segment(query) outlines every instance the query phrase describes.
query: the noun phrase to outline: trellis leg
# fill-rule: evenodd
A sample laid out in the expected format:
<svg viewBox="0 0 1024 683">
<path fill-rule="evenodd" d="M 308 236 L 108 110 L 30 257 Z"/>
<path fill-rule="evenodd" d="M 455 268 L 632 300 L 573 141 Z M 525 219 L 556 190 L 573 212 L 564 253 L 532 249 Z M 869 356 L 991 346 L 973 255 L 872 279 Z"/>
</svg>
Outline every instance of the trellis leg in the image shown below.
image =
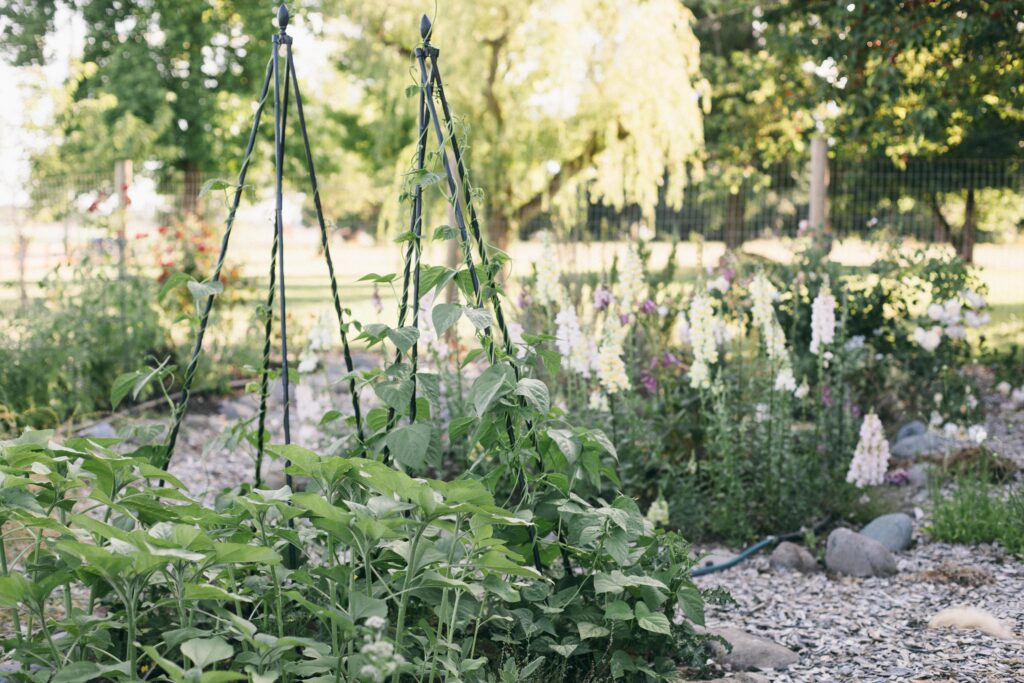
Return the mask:
<svg viewBox="0 0 1024 683">
<path fill-rule="evenodd" d="M 360 404 L 354 372 L 354 365 L 347 335 L 334 267 L 330 252 L 328 235 L 323 213 L 311 148 L 305 122 L 303 107 L 295 68 L 292 62 L 290 69 L 291 81 L 295 94 L 295 101 L 300 132 L 302 136 L 315 208 L 321 235 L 321 245 L 323 249 L 328 270 L 334 307 L 337 316 L 345 363 L 349 377 L 349 388 L 351 392 L 358 439 L 361 445 L 364 441 Z"/>
<path fill-rule="evenodd" d="M 273 69 L 273 58 L 268 64 L 242 164 L 239 172 L 237 184 L 227 220 L 218 258 L 210 282 L 219 282 L 236 214 L 240 201 L 251 159 L 266 98 L 269 91 Z M 193 383 L 215 295 L 210 295 L 205 302 L 192 352 L 183 383 L 181 399 L 175 410 L 173 423 L 167 439 L 162 461 L 159 465 L 164 468 L 168 466 L 172 457 L 182 422 L 187 409 Z"/>
<path fill-rule="evenodd" d="M 279 14 L 279 33 L 273 36 L 274 105 L 275 123 L 275 225 L 276 231 L 281 343 L 282 355 L 283 425 L 285 446 L 291 443 L 290 426 L 290 385 L 287 344 L 286 298 L 285 284 L 282 211 L 283 207 L 283 170 L 288 94 L 289 90 L 287 76 L 291 63 L 291 37 L 286 34 L 288 18 L 287 11 L 282 4 Z M 286 50 L 284 91 L 282 96 L 281 88 L 279 47 L 283 44 Z M 291 475 L 286 472 L 286 483 L 290 488 L 293 483 Z M 290 463 L 286 462 L 286 470 Z"/>
<path fill-rule="evenodd" d="M 420 266 L 419 259 L 418 237 L 409 242 L 404 261 L 403 284 L 399 307 L 398 328 L 404 327 L 407 314 L 410 282 L 414 281 L 414 295 L 416 310 L 413 317 L 418 325 L 419 295 L 418 291 Z M 425 93 L 421 87 L 418 112 L 417 159 L 416 174 L 424 170 L 427 130 L 425 115 Z M 421 229 L 422 217 L 422 186 L 418 178 L 417 187 L 413 194 L 412 211 L 410 221 L 410 233 L 416 236 Z M 385 431 L 389 431 L 396 422 L 396 410 L 389 406 Z M 413 377 L 414 389 L 411 401 L 411 414 L 415 420 L 415 408 L 416 394 L 415 374 Z M 395 355 L 395 363 L 400 361 L 402 354 L 399 349 Z M 390 454 L 385 447 L 384 462 L 388 461 Z"/>
<path fill-rule="evenodd" d="M 273 307 L 276 282 L 276 270 L 278 243 L 278 235 L 275 228 L 274 238 L 272 242 L 271 259 L 269 271 L 269 284 L 265 307 L 264 342 L 260 380 L 260 399 L 258 413 L 257 452 L 254 481 L 256 489 L 262 485 L 262 467 L 265 444 L 265 427 L 267 408 L 269 373 L 273 320 Z"/>
<path fill-rule="evenodd" d="M 485 277 L 485 287 L 490 289 L 490 300 L 494 309 L 497 323 L 503 338 L 503 346 L 506 353 L 511 356 L 513 351 L 494 276 L 491 272 L 486 246 L 481 233 L 478 216 L 472 200 L 471 186 L 468 180 L 468 174 L 455 131 L 453 120 L 444 90 L 435 52 L 430 54 L 433 84 L 436 88 L 454 158 L 465 205 L 469 215 L 469 225 L 471 233 L 477 245 L 479 261 Z M 518 380 L 518 368 L 514 368 L 517 374 Z"/>
</svg>

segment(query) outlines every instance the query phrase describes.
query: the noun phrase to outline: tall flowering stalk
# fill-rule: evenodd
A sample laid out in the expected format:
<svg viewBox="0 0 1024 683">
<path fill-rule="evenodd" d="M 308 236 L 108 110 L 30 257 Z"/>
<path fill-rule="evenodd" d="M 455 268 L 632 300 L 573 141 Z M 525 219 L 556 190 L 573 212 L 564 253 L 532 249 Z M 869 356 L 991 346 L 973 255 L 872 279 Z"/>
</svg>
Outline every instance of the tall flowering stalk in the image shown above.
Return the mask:
<svg viewBox="0 0 1024 683">
<path fill-rule="evenodd" d="M 575 306 L 569 300 L 565 294 L 562 298 L 562 306 L 555 318 L 556 328 L 556 347 L 569 368 L 585 378 L 590 376 L 591 364 L 591 355 L 588 340 L 584 338 Z"/>
<path fill-rule="evenodd" d="M 607 394 L 611 395 L 621 391 L 628 391 L 631 386 L 623 358 L 623 344 L 626 330 L 622 325 L 618 316 L 610 312 L 605 318 L 603 338 L 597 357 L 597 370 L 599 381 Z"/>
<path fill-rule="evenodd" d="M 647 288 L 642 260 L 639 253 L 639 247 L 635 244 L 630 244 L 620 263 L 618 278 L 615 294 L 623 313 L 628 313 L 647 298 L 646 294 Z"/>
<path fill-rule="evenodd" d="M 543 243 L 543 248 L 540 261 L 537 265 L 537 275 L 535 291 L 533 299 L 534 303 L 547 306 L 556 306 L 561 303 L 563 289 L 560 282 L 560 274 L 555 247 L 550 237 L 549 233 L 545 232 Z"/>
<path fill-rule="evenodd" d="M 889 445 L 884 433 L 880 419 L 874 412 L 869 412 L 865 417 L 860 430 L 860 437 L 845 481 L 855 485 L 859 488 L 870 485 L 877 485 L 883 483 L 890 456 Z"/>
<path fill-rule="evenodd" d="M 752 317 L 753 325 L 762 330 L 768 326 L 774 317 L 773 301 L 778 292 L 762 271 L 758 272 L 754 277 L 749 287 L 752 305 Z"/>
<path fill-rule="evenodd" d="M 811 321 L 811 332 L 812 336 L 809 349 L 811 353 L 817 355 L 822 347 L 830 345 L 834 342 L 836 326 L 836 300 L 830 291 L 829 282 L 827 277 L 812 304 Z"/>
<path fill-rule="evenodd" d="M 689 313 L 689 336 L 694 356 L 694 360 L 690 370 L 690 378 L 691 388 L 710 388 L 710 366 L 718 361 L 718 351 L 715 336 L 715 324 L 714 309 L 710 298 L 705 291 L 700 290 L 694 297 L 691 303 Z"/>
</svg>

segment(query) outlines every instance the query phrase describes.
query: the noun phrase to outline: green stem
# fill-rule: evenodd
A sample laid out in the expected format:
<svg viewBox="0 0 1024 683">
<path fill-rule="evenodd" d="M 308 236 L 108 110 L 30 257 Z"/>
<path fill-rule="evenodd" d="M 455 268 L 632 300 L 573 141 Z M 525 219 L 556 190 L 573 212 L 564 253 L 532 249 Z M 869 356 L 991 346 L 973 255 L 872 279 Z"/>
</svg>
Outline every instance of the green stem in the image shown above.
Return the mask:
<svg viewBox="0 0 1024 683">
<path fill-rule="evenodd" d="M 19 651 L 22 646 L 22 633 L 18 606 L 12 607 L 12 619 L 13 625 L 16 635 L 16 640 Z M 9 575 L 9 571 L 6 550 L 6 536 L 0 539 L 0 573 L 5 577 Z"/>
<path fill-rule="evenodd" d="M 414 537 L 410 548 L 409 559 L 406 574 L 403 581 L 403 585 L 396 625 L 395 638 L 395 643 L 400 646 L 402 642 L 402 638 L 404 627 L 409 596 L 408 588 L 412 577 L 415 573 L 417 562 L 417 553 L 420 540 L 429 523 L 429 519 L 421 524 Z M 393 674 L 392 683 L 398 683 L 399 675 L 397 671 Z"/>
</svg>

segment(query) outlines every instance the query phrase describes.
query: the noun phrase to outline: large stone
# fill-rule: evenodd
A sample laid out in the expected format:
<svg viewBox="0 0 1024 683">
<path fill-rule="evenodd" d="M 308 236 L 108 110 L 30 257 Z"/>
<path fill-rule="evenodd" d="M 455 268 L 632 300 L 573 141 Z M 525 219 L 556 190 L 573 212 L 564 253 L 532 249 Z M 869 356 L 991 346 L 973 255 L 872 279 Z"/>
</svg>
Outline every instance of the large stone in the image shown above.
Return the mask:
<svg viewBox="0 0 1024 683">
<path fill-rule="evenodd" d="M 814 556 L 804 547 L 792 542 L 787 541 L 779 544 L 771 554 L 769 562 L 771 567 L 776 570 L 787 571 L 796 571 L 802 573 L 813 573 L 821 570 Z"/>
<path fill-rule="evenodd" d="M 837 528 L 829 535 L 826 546 L 826 565 L 829 570 L 837 573 L 860 577 L 885 576 L 893 575 L 898 571 L 894 557 L 887 547 L 878 541 L 844 528 Z"/>
<path fill-rule="evenodd" d="M 909 515 L 902 513 L 893 513 L 880 516 L 868 524 L 860 533 L 865 536 L 881 543 L 892 552 L 898 552 L 908 549 L 912 543 L 913 527 L 913 522 Z"/>
<path fill-rule="evenodd" d="M 933 471 L 935 467 L 929 463 L 917 463 L 906 470 L 909 485 L 915 489 L 919 490 L 926 489 Z"/>
<path fill-rule="evenodd" d="M 958 442 L 932 432 L 927 432 L 906 437 L 897 441 L 891 448 L 891 454 L 895 459 L 909 460 L 928 455 L 942 455 L 957 448 Z"/>
<path fill-rule="evenodd" d="M 783 669 L 799 661 L 799 655 L 791 650 L 766 638 L 750 634 L 738 628 L 729 627 L 710 628 L 710 633 L 724 638 L 733 647 L 729 653 L 720 643 L 712 642 L 711 645 L 715 659 L 728 668 L 742 671 L 760 669 Z"/>
<path fill-rule="evenodd" d="M 968 606 L 946 608 L 934 616 L 929 622 L 928 626 L 932 629 L 938 629 L 948 627 L 959 629 L 977 630 L 995 638 L 1008 640 L 1014 638 L 1014 634 L 1008 625 L 985 610 Z"/>
<path fill-rule="evenodd" d="M 898 430 L 894 441 L 898 442 L 909 437 L 921 435 L 926 433 L 928 428 L 926 424 L 919 420 L 915 420 L 905 424 Z"/>
<path fill-rule="evenodd" d="M 118 436 L 116 430 L 109 422 L 103 421 L 89 426 L 79 431 L 78 435 L 89 438 L 115 438 Z"/>
</svg>

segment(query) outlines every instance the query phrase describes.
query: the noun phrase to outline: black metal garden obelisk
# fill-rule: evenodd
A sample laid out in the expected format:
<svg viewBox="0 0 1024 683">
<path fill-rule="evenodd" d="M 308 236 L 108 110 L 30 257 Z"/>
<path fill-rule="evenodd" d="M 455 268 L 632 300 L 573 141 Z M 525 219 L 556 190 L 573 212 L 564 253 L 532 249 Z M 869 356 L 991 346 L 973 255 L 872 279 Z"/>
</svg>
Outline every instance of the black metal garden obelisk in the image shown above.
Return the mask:
<svg viewBox="0 0 1024 683">
<path fill-rule="evenodd" d="M 260 378 L 255 485 L 261 485 L 261 468 L 265 447 L 265 433 L 273 325 L 273 307 L 275 295 L 279 297 L 279 316 L 281 351 L 281 378 L 284 401 L 283 414 L 284 442 L 291 443 L 290 406 L 290 388 L 288 368 L 284 256 L 285 252 L 282 214 L 285 141 L 289 96 L 293 91 L 299 132 L 303 142 L 306 163 L 325 261 L 327 266 L 333 303 L 337 318 L 352 399 L 357 437 L 361 445 L 364 439 L 362 419 L 345 319 L 329 245 L 329 237 L 324 217 L 292 51 L 293 38 L 286 32 L 291 16 L 283 3 L 277 11 L 278 32 L 274 34 L 272 52 L 258 100 L 253 123 L 231 202 L 218 257 L 210 282 L 214 288 L 218 288 L 237 211 L 254 149 L 266 99 L 273 88 L 275 190 L 274 233 L 269 272 L 269 285 L 265 300 L 264 341 Z M 185 373 L 181 398 L 175 409 L 161 464 L 166 467 L 171 460 L 186 411 L 216 293 L 208 295 L 203 305 L 191 357 Z M 287 484 L 291 485 L 291 475 L 286 475 Z M 284 52 L 283 69 L 281 63 L 282 48 Z"/>
<path fill-rule="evenodd" d="M 473 203 L 472 187 L 464 157 L 456 135 L 455 125 L 443 86 L 438 61 L 440 50 L 431 44 L 432 24 L 425 14 L 420 21 L 420 31 L 423 42 L 414 52 L 420 74 L 420 92 L 418 114 L 417 165 L 413 172 L 419 177 L 425 170 L 426 148 L 429 131 L 433 130 L 447 183 L 449 199 L 455 217 L 463 261 L 470 278 L 475 308 L 483 308 L 490 305 L 501 336 L 505 355 L 510 358 L 515 355 L 501 303 L 499 286 L 481 233 L 479 217 Z M 402 291 L 399 308 L 399 327 L 404 326 L 410 290 L 412 294 L 413 326 L 417 326 L 420 303 L 420 243 L 422 235 L 423 209 L 422 186 L 418 181 L 413 195 L 410 225 L 411 238 L 406 252 Z M 416 371 L 418 343 L 414 341 L 409 352 L 413 389 L 409 415 L 411 424 L 416 421 Z M 482 341 L 491 364 L 499 362 L 492 328 L 488 326 L 482 330 Z M 530 525 L 529 530 L 534 564 L 538 571 L 542 569 L 540 556 L 534 528 Z M 526 481 L 521 467 L 518 473 L 515 498 L 521 498 L 526 492 Z M 507 417 L 505 427 L 510 444 L 517 442 L 512 418 Z M 391 429 L 397 420 L 393 407 L 388 414 L 387 429 Z M 512 363 L 516 381 L 520 379 L 520 369 Z M 529 422 L 526 427 L 532 439 L 537 438 Z M 473 255 L 472 243 L 476 245 L 478 264 Z M 449 151 L 454 161 L 454 171 L 449 158 Z M 400 360 L 402 353 L 398 352 L 396 362 Z"/>
</svg>

